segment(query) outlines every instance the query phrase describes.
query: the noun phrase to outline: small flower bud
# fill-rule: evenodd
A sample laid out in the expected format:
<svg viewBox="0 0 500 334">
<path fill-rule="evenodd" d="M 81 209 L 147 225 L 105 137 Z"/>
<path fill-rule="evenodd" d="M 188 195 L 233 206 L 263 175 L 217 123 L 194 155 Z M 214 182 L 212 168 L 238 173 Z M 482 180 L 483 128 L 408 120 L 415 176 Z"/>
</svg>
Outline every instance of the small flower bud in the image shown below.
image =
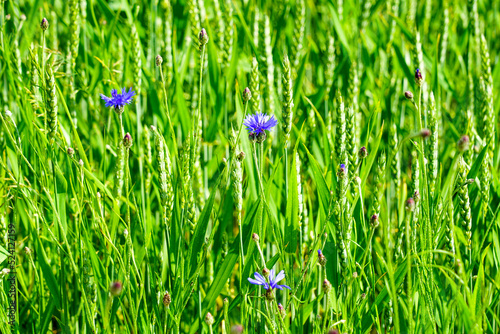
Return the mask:
<svg viewBox="0 0 500 334">
<path fill-rule="evenodd" d="M 208 35 L 205 29 L 203 28 L 202 28 L 199 34 L 198 39 L 199 37 L 199 42 L 200 50 L 208 43 L 209 39 Z"/>
<path fill-rule="evenodd" d="M 373 214 L 371 217 L 370 222 L 371 226 L 374 228 L 378 227 L 379 223 L 379 216 L 377 214 Z"/>
<path fill-rule="evenodd" d="M 11 19 L 11 15 L 9 14 L 8 13 L 5 17 L 5 20 L 8 21 Z"/>
<path fill-rule="evenodd" d="M 327 260 L 323 253 L 322 253 L 321 249 L 318 249 L 318 263 L 322 266 L 324 267 L 326 264 Z"/>
<path fill-rule="evenodd" d="M 214 319 L 211 313 L 209 311 L 206 315 L 205 319 L 205 323 L 209 326 L 212 326 L 214 323 Z"/>
<path fill-rule="evenodd" d="M 323 284 L 323 289 L 327 294 L 331 291 L 332 287 L 331 283 L 326 279 L 324 279 Z"/>
<path fill-rule="evenodd" d="M 257 143 L 261 143 L 265 141 L 267 137 L 266 133 L 264 132 L 266 131 L 262 131 L 258 133 L 256 137 L 256 141 Z"/>
<path fill-rule="evenodd" d="M 405 98 L 408 100 L 412 101 L 414 97 L 413 98 L 413 93 L 409 91 L 406 91 L 404 94 Z"/>
<path fill-rule="evenodd" d="M 347 176 L 347 170 L 345 164 L 340 164 L 337 174 L 337 176 L 341 179 L 342 179 Z"/>
<path fill-rule="evenodd" d="M 123 231 L 123 235 L 126 239 L 127 238 L 129 234 L 128 229 L 126 229 Z"/>
<path fill-rule="evenodd" d="M 80 159 L 79 162 L 78 162 L 81 167 L 85 166 L 84 165 L 84 163 L 82 159 Z"/>
<path fill-rule="evenodd" d="M 358 153 L 358 156 L 361 160 L 362 159 L 366 158 L 368 154 L 367 150 L 365 146 L 361 147 Z"/>
<path fill-rule="evenodd" d="M 68 147 L 67 150 L 67 154 L 71 157 L 73 157 L 75 153 L 74 149 L 70 147 Z"/>
<path fill-rule="evenodd" d="M 413 198 L 416 204 L 417 203 L 419 202 L 421 198 L 419 190 L 415 190 L 414 193 Z"/>
<path fill-rule="evenodd" d="M 171 303 L 171 296 L 167 290 L 164 295 L 162 300 L 163 304 L 166 308 L 169 308 L 169 306 Z"/>
<path fill-rule="evenodd" d="M 121 282 L 117 281 L 111 283 L 109 290 L 112 296 L 116 297 L 120 295 L 122 291 L 123 286 Z"/>
<path fill-rule="evenodd" d="M 124 111 L 124 106 L 122 105 L 115 105 L 113 109 L 114 109 L 115 113 L 117 113 L 119 115 L 123 113 Z"/>
<path fill-rule="evenodd" d="M 266 268 L 265 267 L 262 271 L 263 276 L 266 278 L 268 278 L 270 274 L 270 270 Z"/>
<path fill-rule="evenodd" d="M 20 20 L 22 21 L 26 21 L 26 15 L 25 14 L 21 14 L 20 16 Z"/>
<path fill-rule="evenodd" d="M 247 87 L 246 87 L 243 92 L 242 96 L 244 103 L 248 101 L 252 98 L 252 94 L 249 88 Z"/>
<path fill-rule="evenodd" d="M 423 129 L 420 131 L 420 135 L 423 139 L 427 139 L 431 135 L 431 131 L 428 129 Z"/>
<path fill-rule="evenodd" d="M 6 110 L 4 113 L 4 114 L 7 118 L 11 118 L 12 116 L 12 112 L 10 110 Z"/>
<path fill-rule="evenodd" d="M 415 83 L 420 87 L 422 85 L 423 81 L 423 76 L 420 70 L 417 68 L 415 72 Z"/>
<path fill-rule="evenodd" d="M 330 329 L 328 332 L 328 334 L 340 334 L 339 330 L 337 329 Z"/>
<path fill-rule="evenodd" d="M 465 135 L 463 135 L 459 140 L 457 143 L 457 147 L 460 152 L 464 152 L 468 150 L 469 148 L 470 141 L 469 136 Z"/>
<path fill-rule="evenodd" d="M 132 145 L 132 138 L 130 134 L 131 133 L 126 133 L 123 139 L 123 146 L 126 148 L 130 148 Z"/>
<path fill-rule="evenodd" d="M 163 58 L 159 55 L 157 55 L 155 59 L 155 63 L 157 67 L 161 66 L 163 61 Z"/>
<path fill-rule="evenodd" d="M 233 334 L 242 334 L 244 332 L 244 328 L 243 325 L 239 324 L 235 325 L 234 324 L 231 328 L 231 329 L 230 333 Z"/>
<path fill-rule="evenodd" d="M 242 150 L 236 157 L 237 160 L 241 162 L 243 161 L 245 157 L 245 154 Z"/>
<path fill-rule="evenodd" d="M 252 240 L 256 242 L 258 242 L 260 239 L 258 234 L 257 233 L 253 233 L 252 236 Z"/>
<path fill-rule="evenodd" d="M 249 134 L 249 138 L 250 142 L 255 143 L 257 140 L 257 135 L 255 133 L 251 132 Z"/>
<path fill-rule="evenodd" d="M 270 289 L 266 290 L 265 294 L 265 298 L 269 301 L 273 301 L 275 299 L 274 294 L 274 293 L 273 289 Z"/>
<path fill-rule="evenodd" d="M 413 198 L 408 198 L 406 202 L 405 207 L 406 211 L 411 212 L 413 212 L 415 208 L 415 202 Z"/>
<path fill-rule="evenodd" d="M 31 255 L 32 252 L 30 248 L 29 247 L 25 247 L 25 252 L 27 255 Z"/>
<path fill-rule="evenodd" d="M 47 19 L 45 18 L 43 18 L 41 22 L 40 27 L 41 27 L 43 31 L 47 30 L 49 26 L 49 23 Z"/>
<path fill-rule="evenodd" d="M 281 303 L 278 304 L 278 309 L 281 317 L 284 318 L 285 318 L 286 314 L 286 310 L 285 309 Z"/>
<path fill-rule="evenodd" d="M 357 272 L 353 272 L 353 278 L 357 279 L 356 278 L 358 277 L 358 273 Z"/>
</svg>

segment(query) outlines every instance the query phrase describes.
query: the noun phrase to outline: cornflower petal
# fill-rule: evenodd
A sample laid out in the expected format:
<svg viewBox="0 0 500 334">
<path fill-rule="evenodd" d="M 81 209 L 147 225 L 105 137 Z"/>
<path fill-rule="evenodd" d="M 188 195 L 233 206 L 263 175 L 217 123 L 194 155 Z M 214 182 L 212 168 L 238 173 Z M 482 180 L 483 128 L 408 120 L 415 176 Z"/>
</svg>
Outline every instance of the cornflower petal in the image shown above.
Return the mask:
<svg viewBox="0 0 500 334">
<path fill-rule="evenodd" d="M 282 288 L 286 288 L 290 290 L 292 289 L 288 286 L 286 285 L 277 285 L 276 288 L 280 288 L 278 289 L 282 290 Z"/>
<path fill-rule="evenodd" d="M 265 131 L 270 131 L 273 127 L 277 125 L 277 121 L 274 115 L 270 116 L 266 114 L 259 112 L 253 115 L 248 115 L 245 119 L 243 123 L 246 127 L 246 130 L 251 134 L 259 134 Z"/>
<path fill-rule="evenodd" d="M 285 275 L 284 270 L 281 270 L 278 274 L 274 280 L 276 283 L 280 281 L 285 278 Z"/>
</svg>

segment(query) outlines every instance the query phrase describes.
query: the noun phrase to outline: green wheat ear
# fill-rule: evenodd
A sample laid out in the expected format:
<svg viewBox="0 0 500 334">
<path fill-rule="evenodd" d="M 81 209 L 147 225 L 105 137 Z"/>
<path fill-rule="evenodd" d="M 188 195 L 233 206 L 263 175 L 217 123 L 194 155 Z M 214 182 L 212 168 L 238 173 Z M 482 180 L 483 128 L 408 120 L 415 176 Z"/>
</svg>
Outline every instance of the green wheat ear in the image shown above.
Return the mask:
<svg viewBox="0 0 500 334">
<path fill-rule="evenodd" d="M 432 92 L 430 94 L 430 103 L 428 116 L 429 124 L 429 128 L 431 132 L 431 135 L 429 139 L 427 159 L 428 160 L 430 191 L 432 195 L 434 193 L 438 172 L 438 150 L 439 128 L 439 124 L 437 118 L 434 96 Z"/>
<path fill-rule="evenodd" d="M 283 91 L 282 114 L 282 127 L 285 147 L 287 148 L 290 137 L 290 133 L 292 128 L 293 110 L 294 105 L 293 98 L 293 88 L 291 74 L 291 66 L 289 58 L 285 55 L 283 62 L 282 86 Z"/>
<path fill-rule="evenodd" d="M 141 94 L 142 72 L 141 46 L 141 43 L 139 37 L 135 24 L 132 24 L 131 31 L 131 46 L 132 62 L 133 82 L 133 86 L 138 96 L 142 95 Z"/>
<path fill-rule="evenodd" d="M 172 164 L 168 148 L 162 135 L 153 126 L 152 129 L 155 141 L 157 164 L 157 171 L 159 179 L 159 189 L 162 208 L 163 206 L 163 220 L 166 227 L 170 227 L 171 216 L 174 204 L 174 196 L 172 168 Z"/>
<path fill-rule="evenodd" d="M 263 15 L 263 19 L 260 20 L 261 27 L 260 28 L 261 33 L 259 34 L 260 39 L 259 43 L 264 50 L 262 66 L 261 67 L 261 73 L 263 74 L 261 77 L 261 84 L 263 88 L 263 94 L 264 104 L 266 108 L 275 108 L 274 93 L 275 95 L 274 78 L 274 73 L 275 71 L 273 59 L 273 50 L 272 46 L 270 21 L 269 16 L 264 13 Z"/>
<path fill-rule="evenodd" d="M 250 90 L 252 93 L 252 97 L 250 101 L 251 109 L 252 113 L 258 113 L 261 111 L 260 106 L 260 78 L 259 80 L 260 75 L 258 66 L 258 62 L 255 56 L 252 60 L 252 69 L 250 77 Z"/>
<path fill-rule="evenodd" d="M 346 117 L 344 103 L 343 98 L 339 90 L 337 93 L 337 108 L 336 119 L 335 142 L 335 154 L 337 165 L 344 164 L 347 162 L 346 159 L 347 158 L 346 151 Z"/>
<path fill-rule="evenodd" d="M 380 216 L 380 202 L 385 191 L 385 186 L 386 182 L 385 178 L 386 172 L 385 174 L 386 162 L 386 156 L 385 152 L 381 152 L 377 161 L 376 173 L 373 185 L 374 185 L 373 194 L 372 215 Z"/>
<path fill-rule="evenodd" d="M 222 55 L 222 68 L 226 69 L 229 67 L 233 50 L 234 36 L 234 29 L 233 24 L 234 26 L 233 15 L 233 6 L 231 0 L 225 0 L 225 9 L 223 17 L 224 17 L 224 45 Z"/>
<path fill-rule="evenodd" d="M 292 42 L 290 48 L 290 55 L 291 55 L 294 72 L 295 74 L 298 70 L 300 58 L 300 54 L 303 47 L 302 42 L 304 38 L 305 27 L 306 23 L 306 11 L 305 0 L 295 0 L 295 5 L 296 3 L 293 36 Z"/>
<path fill-rule="evenodd" d="M 173 65 L 172 42 L 172 9 L 169 0 L 164 0 L 160 3 L 163 10 L 162 22 L 163 30 L 162 50 L 161 53 L 165 58 L 166 80 L 167 86 L 170 86 L 173 76 Z"/>
<path fill-rule="evenodd" d="M 469 250 L 471 249 L 472 245 L 472 220 L 470 203 L 469 196 L 467 177 L 467 166 L 462 156 L 459 159 L 458 174 L 455 187 L 457 192 L 458 200 L 458 205 L 457 209 L 459 214 L 461 225 L 464 230 L 467 244 L 466 245 Z"/>
<path fill-rule="evenodd" d="M 333 35 L 328 35 L 328 44 L 326 52 L 326 56 L 325 73 L 325 100 L 328 101 L 332 87 L 334 78 L 335 66 L 336 59 L 335 54 L 335 39 Z"/>
</svg>

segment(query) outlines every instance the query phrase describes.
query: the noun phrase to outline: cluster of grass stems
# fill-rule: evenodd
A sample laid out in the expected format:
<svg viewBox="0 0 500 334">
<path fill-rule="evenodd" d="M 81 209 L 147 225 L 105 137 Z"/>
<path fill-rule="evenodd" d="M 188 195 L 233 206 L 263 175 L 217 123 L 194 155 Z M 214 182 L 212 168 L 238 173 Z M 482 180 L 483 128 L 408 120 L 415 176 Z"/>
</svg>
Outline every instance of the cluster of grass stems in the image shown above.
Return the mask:
<svg viewBox="0 0 500 334">
<path fill-rule="evenodd" d="M 500 54 L 499 3 L 495 1 L 386 0 L 332 1 L 289 0 L 263 1 L 215 0 L 96 1 L 90 0 L 0 1 L 0 309 L 0 332 L 26 333 L 456 333 L 498 333 L 500 329 L 500 197 L 499 110 Z M 254 140 L 243 126 L 244 117 L 260 112 L 276 116 L 279 125 Z M 248 278 L 271 269 L 285 272 L 289 290 L 268 290 L 249 283 Z M 105 107 L 99 95 L 124 86 L 136 92 L 133 102 L 120 110 Z M 16 242 L 10 255 L 8 242 Z"/>
</svg>

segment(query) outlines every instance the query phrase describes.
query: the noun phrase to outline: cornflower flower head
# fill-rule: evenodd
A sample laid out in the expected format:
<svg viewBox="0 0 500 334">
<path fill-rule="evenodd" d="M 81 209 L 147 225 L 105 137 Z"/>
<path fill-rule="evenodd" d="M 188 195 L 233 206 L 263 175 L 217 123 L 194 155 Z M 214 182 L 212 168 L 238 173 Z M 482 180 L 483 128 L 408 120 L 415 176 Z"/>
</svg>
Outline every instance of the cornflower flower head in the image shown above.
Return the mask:
<svg viewBox="0 0 500 334">
<path fill-rule="evenodd" d="M 243 124 L 245 125 L 247 130 L 249 134 L 249 139 L 252 141 L 256 141 L 260 143 L 266 139 L 266 135 L 265 130 L 270 131 L 273 127 L 277 125 L 277 121 L 273 114 L 270 116 L 266 114 L 259 112 L 253 115 L 248 115 L 245 119 Z"/>
<path fill-rule="evenodd" d="M 116 89 L 112 89 L 111 93 L 111 97 L 108 97 L 102 94 L 101 93 L 101 98 L 106 102 L 105 106 L 108 107 L 114 107 L 116 112 L 118 113 L 122 113 L 123 111 L 124 106 L 129 104 L 132 102 L 134 95 L 135 97 L 135 92 L 133 92 L 131 87 L 128 92 L 123 87 L 121 95 L 120 93 L 119 95 Z"/>
<path fill-rule="evenodd" d="M 286 277 L 285 276 L 284 270 L 280 271 L 276 276 L 275 274 L 275 270 L 271 268 L 269 278 L 269 282 L 266 281 L 266 278 L 256 271 L 253 276 L 257 279 L 248 278 L 248 281 L 253 284 L 262 286 L 267 290 L 278 289 L 282 290 L 284 288 L 291 289 L 289 286 L 285 285 L 278 285 L 277 283 Z"/>
</svg>

